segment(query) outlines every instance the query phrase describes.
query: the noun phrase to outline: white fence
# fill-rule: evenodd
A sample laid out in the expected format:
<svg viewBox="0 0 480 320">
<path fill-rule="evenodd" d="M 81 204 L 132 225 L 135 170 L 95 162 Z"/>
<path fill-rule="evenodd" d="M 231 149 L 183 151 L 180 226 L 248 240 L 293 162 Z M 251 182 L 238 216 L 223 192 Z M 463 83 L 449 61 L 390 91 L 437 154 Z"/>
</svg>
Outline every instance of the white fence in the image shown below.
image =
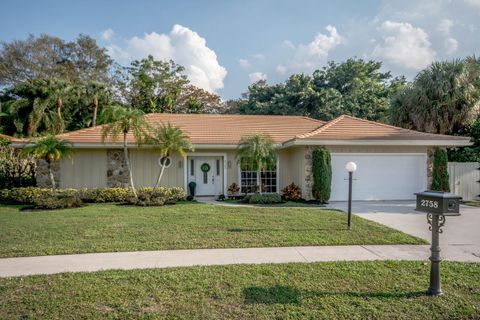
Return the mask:
<svg viewBox="0 0 480 320">
<path fill-rule="evenodd" d="M 465 200 L 478 200 L 480 193 L 480 169 L 479 171 L 480 164 L 477 162 L 468 162 L 464 163 L 456 162 L 448 162 L 448 170 L 450 181 L 450 191 L 455 194 L 461 196 Z"/>
</svg>

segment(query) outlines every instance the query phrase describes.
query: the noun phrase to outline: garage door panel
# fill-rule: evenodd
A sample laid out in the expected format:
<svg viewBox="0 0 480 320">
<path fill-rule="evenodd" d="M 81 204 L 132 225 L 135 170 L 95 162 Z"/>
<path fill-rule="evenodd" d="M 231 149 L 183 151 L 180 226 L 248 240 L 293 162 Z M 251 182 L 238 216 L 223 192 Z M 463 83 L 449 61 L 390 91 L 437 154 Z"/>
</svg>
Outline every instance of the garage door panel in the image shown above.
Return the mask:
<svg viewBox="0 0 480 320">
<path fill-rule="evenodd" d="M 332 186 L 331 201 L 345 201 L 348 197 L 348 173 L 345 169 L 345 164 L 350 161 L 354 161 L 357 165 L 357 170 L 354 174 L 353 191 L 353 200 L 407 200 L 414 199 L 413 193 L 424 190 L 426 186 L 426 156 L 423 154 L 411 155 L 393 154 L 383 155 L 356 155 L 352 154 L 338 155 L 333 154 L 332 157 Z"/>
</svg>

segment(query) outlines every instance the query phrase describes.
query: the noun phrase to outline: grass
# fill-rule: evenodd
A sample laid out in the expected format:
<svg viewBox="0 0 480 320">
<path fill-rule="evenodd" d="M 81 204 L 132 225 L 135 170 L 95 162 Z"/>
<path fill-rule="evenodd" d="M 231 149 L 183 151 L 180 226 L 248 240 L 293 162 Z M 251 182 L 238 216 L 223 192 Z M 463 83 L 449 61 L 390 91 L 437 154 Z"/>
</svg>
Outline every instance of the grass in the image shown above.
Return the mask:
<svg viewBox="0 0 480 320">
<path fill-rule="evenodd" d="M 463 204 L 470 206 L 476 207 L 480 207 L 480 201 L 473 200 L 471 201 L 464 201 Z"/>
<path fill-rule="evenodd" d="M 285 201 L 280 203 L 272 204 L 264 205 L 266 204 L 247 204 L 241 201 L 242 200 L 230 199 L 226 199 L 222 201 L 218 201 L 221 203 L 222 202 L 232 204 L 239 204 L 258 207 L 289 207 L 293 208 L 310 207 L 320 208 L 325 207 L 325 205 L 317 204 L 313 203 L 303 202 Z"/>
<path fill-rule="evenodd" d="M 392 244 L 423 244 L 425 241 L 376 223 L 354 216 L 352 232 L 346 229 L 346 215 L 340 211 L 284 208 L 273 209 L 218 206 L 186 202 L 170 206 L 156 207 L 137 207 L 112 204 L 95 204 L 80 208 L 52 211 L 21 211 L 21 206 L 0 206 L 0 257 L 44 255 L 75 253 L 175 249 L 210 248 L 291 246 L 310 245 Z"/>
<path fill-rule="evenodd" d="M 0 319 L 139 319 L 177 318 L 182 319 L 409 319 L 480 319 L 480 264 L 442 263 L 443 288 L 446 295 L 439 297 L 427 297 L 424 293 L 428 285 L 429 264 L 421 262 L 378 261 L 374 262 L 336 262 L 305 264 L 247 265 L 118 271 L 108 271 L 93 273 L 76 273 L 18 278 L 0 279 Z"/>
</svg>

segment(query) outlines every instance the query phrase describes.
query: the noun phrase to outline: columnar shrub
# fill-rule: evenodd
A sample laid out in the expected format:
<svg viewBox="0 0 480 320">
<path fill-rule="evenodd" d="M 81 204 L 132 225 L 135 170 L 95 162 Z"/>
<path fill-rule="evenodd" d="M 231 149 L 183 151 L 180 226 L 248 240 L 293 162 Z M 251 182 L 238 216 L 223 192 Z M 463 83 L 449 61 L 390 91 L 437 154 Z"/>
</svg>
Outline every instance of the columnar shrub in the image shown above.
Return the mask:
<svg viewBox="0 0 480 320">
<path fill-rule="evenodd" d="M 312 155 L 312 167 L 313 179 L 312 194 L 315 199 L 323 203 L 325 203 L 329 200 L 331 192 L 331 183 L 332 175 L 331 162 L 331 158 L 330 153 L 327 148 L 323 147 L 318 149 L 313 150 Z"/>
<path fill-rule="evenodd" d="M 450 191 L 449 184 L 448 164 L 448 160 L 447 151 L 440 148 L 436 148 L 433 155 L 433 162 L 432 181 L 431 190 L 448 192 Z"/>
</svg>

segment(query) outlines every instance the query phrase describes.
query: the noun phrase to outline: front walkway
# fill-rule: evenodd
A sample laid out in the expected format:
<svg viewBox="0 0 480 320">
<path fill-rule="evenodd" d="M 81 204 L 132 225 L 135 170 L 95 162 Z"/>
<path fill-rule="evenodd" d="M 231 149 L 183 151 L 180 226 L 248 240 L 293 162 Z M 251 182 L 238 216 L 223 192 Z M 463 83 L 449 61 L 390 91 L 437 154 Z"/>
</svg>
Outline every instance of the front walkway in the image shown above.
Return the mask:
<svg viewBox="0 0 480 320">
<path fill-rule="evenodd" d="M 112 269 L 121 269 L 125 270 L 134 269 L 157 268 L 218 265 L 304 262 L 374 260 L 421 260 L 428 261 L 429 247 L 424 245 L 356 245 L 352 246 L 321 246 L 299 247 L 251 248 L 223 249 L 172 250 L 84 254 L 30 257 L 6 258 L 0 259 L 0 277 L 9 277 L 42 274 L 52 274 L 66 272 L 89 272 Z M 480 257 L 470 254 L 455 246 L 445 246 L 443 253 L 446 260 L 480 263 Z"/>
</svg>

